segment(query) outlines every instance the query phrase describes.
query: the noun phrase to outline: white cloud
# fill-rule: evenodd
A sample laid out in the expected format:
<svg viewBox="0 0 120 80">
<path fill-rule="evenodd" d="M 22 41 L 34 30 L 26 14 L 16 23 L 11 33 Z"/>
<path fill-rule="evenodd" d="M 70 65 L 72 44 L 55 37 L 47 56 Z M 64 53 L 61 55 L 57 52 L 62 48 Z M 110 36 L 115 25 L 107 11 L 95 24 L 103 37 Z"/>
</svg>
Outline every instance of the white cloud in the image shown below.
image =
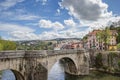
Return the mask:
<svg viewBox="0 0 120 80">
<path fill-rule="evenodd" d="M 81 37 L 85 36 L 86 33 L 90 33 L 88 32 L 91 31 L 91 28 L 89 28 L 84 31 L 75 30 L 71 29 L 59 31 L 60 32 L 52 31 L 48 31 L 50 32 L 46 31 L 41 34 L 37 36 L 39 36 L 39 39 L 44 40 L 46 40 L 58 38 L 83 38 Z"/>
<path fill-rule="evenodd" d="M 70 37 L 75 38 L 79 38 L 83 37 L 87 32 L 88 34 L 88 30 L 90 29 L 86 29 L 85 31 L 80 31 L 77 29 L 73 27 L 66 30 L 57 31 L 55 30 L 49 31 L 45 31 L 40 34 L 35 34 L 35 32 L 34 34 L 35 30 L 30 28 L 26 26 L 19 25 L 13 24 L 4 23 L 0 23 L 1 27 L 0 25 L 0 31 L 4 31 L 7 32 L 10 37 L 9 37 L 5 39 L 20 40 L 47 40 L 57 38 L 72 38 Z M 62 25 L 57 22 L 55 22 L 54 25 L 55 27 L 55 25 L 60 26 Z"/>
<path fill-rule="evenodd" d="M 62 30 L 64 27 L 61 23 L 56 21 L 57 22 L 52 23 L 53 29 L 56 30 Z"/>
<path fill-rule="evenodd" d="M 43 20 L 45 19 L 39 21 L 39 26 L 42 28 L 51 28 L 52 26 L 52 22 L 49 20 Z"/>
<path fill-rule="evenodd" d="M 1 2 L 0 5 L 0 10 L 1 10 L 7 9 L 14 6 L 18 3 L 25 1 L 23 0 L 5 0 Z"/>
<path fill-rule="evenodd" d="M 46 40 L 58 38 L 60 38 L 62 36 L 56 32 L 53 31 L 49 32 L 51 31 L 48 32 L 46 31 L 39 35 L 40 39 L 45 40 Z"/>
<path fill-rule="evenodd" d="M 16 11 L 1 11 L 0 14 L 0 18 L 6 18 L 10 20 L 36 20 L 41 18 L 42 17 L 32 14 L 29 13 L 24 10 L 18 9 L 14 10 Z"/>
<path fill-rule="evenodd" d="M 48 0 L 42 0 L 42 5 L 45 5 L 47 1 Z"/>
<path fill-rule="evenodd" d="M 36 40 L 40 38 L 35 34 L 31 32 L 27 32 L 19 31 L 14 31 L 10 33 L 12 39 L 15 40 Z"/>
<path fill-rule="evenodd" d="M 38 39 L 40 38 L 34 33 L 35 31 L 35 30 L 27 26 L 24 26 L 16 24 L 4 23 L 0 22 L 0 31 L 5 31 L 3 32 L 8 33 L 6 34 L 10 36 L 9 37 L 5 39 L 19 40 L 32 40 L 35 39 L 33 40 Z"/>
<path fill-rule="evenodd" d="M 75 27 L 76 25 L 76 23 L 72 20 L 74 19 L 67 19 L 69 20 L 64 20 L 65 25 L 71 27 Z"/>
<path fill-rule="evenodd" d="M 76 23 L 80 26 L 88 26 L 92 29 L 97 29 L 101 27 L 105 27 L 109 25 L 110 22 L 115 22 L 119 20 L 120 20 L 120 16 L 115 17 L 113 13 L 112 12 L 111 10 L 109 13 L 108 9 L 109 5 L 105 3 L 101 0 L 61 0 L 63 1 L 59 2 L 60 7 L 63 9 L 69 10 L 68 11 L 68 15 L 69 13 L 71 17 L 72 16 L 78 20 L 79 22 L 80 23 Z M 70 25 L 69 23 L 71 22 L 69 21 L 65 21 L 64 19 L 64 22 L 66 25 Z"/>
<path fill-rule="evenodd" d="M 13 18 L 13 19 L 18 20 L 35 20 L 40 18 L 41 17 L 29 14 L 22 14 L 24 15 L 19 15 Z"/>
<path fill-rule="evenodd" d="M 93 29 L 106 28 L 104 27 L 108 26 L 113 22 L 118 22 L 120 20 L 120 16 L 116 17 L 112 16 L 112 17 L 101 19 L 100 19 L 97 21 L 92 22 L 90 21 L 84 21 L 82 22 L 81 20 L 81 26 L 88 26 L 92 28 Z"/>
<path fill-rule="evenodd" d="M 58 4 L 63 8 L 67 9 L 69 12 L 69 14 L 80 20 L 89 20 L 94 21 L 100 19 L 98 18 L 103 18 L 108 17 L 112 15 L 112 13 L 107 11 L 108 5 L 107 4 L 102 2 L 102 0 L 61 0 L 63 1 Z"/>
<path fill-rule="evenodd" d="M 45 20 L 43 19 L 39 21 L 39 26 L 42 28 L 51 28 L 55 30 L 62 30 L 64 27 L 61 23 L 56 21 L 57 22 L 52 22 L 49 20 Z"/>
<path fill-rule="evenodd" d="M 8 32 L 17 31 L 30 32 L 34 32 L 34 29 L 29 28 L 29 27 L 15 24 L 4 23 L 0 22 L 0 31 L 4 31 Z"/>
<path fill-rule="evenodd" d="M 61 12 L 59 8 L 58 10 L 57 8 L 56 13 L 57 16 L 61 14 Z"/>
</svg>

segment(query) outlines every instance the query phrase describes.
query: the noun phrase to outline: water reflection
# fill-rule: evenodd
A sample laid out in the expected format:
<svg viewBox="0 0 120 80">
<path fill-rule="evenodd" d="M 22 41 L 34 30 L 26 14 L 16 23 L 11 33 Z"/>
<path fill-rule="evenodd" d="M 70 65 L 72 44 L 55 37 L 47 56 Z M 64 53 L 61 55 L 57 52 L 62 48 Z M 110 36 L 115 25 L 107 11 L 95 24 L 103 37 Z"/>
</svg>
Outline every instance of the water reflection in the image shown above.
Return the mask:
<svg viewBox="0 0 120 80">
<path fill-rule="evenodd" d="M 48 80 L 120 80 L 120 77 L 111 75 L 112 74 L 101 73 L 103 72 L 91 71 L 89 75 L 90 76 L 74 76 L 67 74 L 64 73 L 64 69 L 58 61 L 52 68 L 49 74 L 48 75 Z"/>
<path fill-rule="evenodd" d="M 64 80 L 65 78 L 64 68 L 62 66 L 59 62 L 60 61 L 56 62 L 54 66 L 53 66 L 51 70 L 48 74 L 48 80 Z"/>
<path fill-rule="evenodd" d="M 3 72 L 2 70 L 1 80 L 16 80 L 14 74 L 11 70 L 4 70 Z"/>
<path fill-rule="evenodd" d="M 48 80 L 120 80 L 120 77 L 111 75 L 109 74 L 104 73 L 95 71 L 90 72 L 89 76 L 75 76 L 69 75 L 64 73 L 64 69 L 60 64 L 58 61 L 52 68 L 50 72 L 49 74 L 48 72 Z M 1 80 L 16 80 L 14 74 L 11 70 L 4 70 L 3 72 L 2 70 L 2 75 L 0 79 Z"/>
</svg>

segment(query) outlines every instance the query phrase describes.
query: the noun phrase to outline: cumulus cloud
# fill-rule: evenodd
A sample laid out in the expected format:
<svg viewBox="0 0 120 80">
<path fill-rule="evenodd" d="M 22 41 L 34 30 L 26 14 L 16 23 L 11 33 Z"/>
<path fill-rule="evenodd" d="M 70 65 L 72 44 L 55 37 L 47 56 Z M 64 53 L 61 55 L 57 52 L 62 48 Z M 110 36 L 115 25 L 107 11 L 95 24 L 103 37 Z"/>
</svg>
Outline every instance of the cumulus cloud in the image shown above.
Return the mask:
<svg viewBox="0 0 120 80">
<path fill-rule="evenodd" d="M 87 29 L 83 31 L 79 31 L 77 28 L 76 30 L 74 29 L 63 30 L 58 32 L 52 31 L 46 31 L 41 33 L 43 34 L 38 35 L 39 37 L 39 39 L 44 40 L 46 40 L 58 38 L 83 38 L 81 37 L 85 36 L 86 33 L 89 33 L 90 30 L 91 32 L 91 28 L 87 28 Z"/>
<path fill-rule="evenodd" d="M 56 21 L 57 22 L 53 22 L 49 20 L 45 20 L 43 19 L 39 21 L 39 26 L 42 28 L 51 28 L 55 30 L 62 30 L 64 27 L 61 23 Z"/>
<path fill-rule="evenodd" d="M 83 26 L 88 26 L 93 29 L 105 28 L 107 26 L 111 26 L 109 25 L 113 22 L 118 22 L 120 20 L 120 16 L 116 17 L 112 16 L 112 17 L 101 19 L 100 19 L 97 21 L 91 22 L 93 21 L 83 21 L 82 23 L 82 20 L 80 25 Z"/>
<path fill-rule="evenodd" d="M 69 20 L 64 20 L 64 24 L 67 26 L 71 27 L 75 27 L 76 25 L 76 23 L 72 20 L 74 19 L 67 19 Z"/>
<path fill-rule="evenodd" d="M 35 40 L 39 39 L 39 38 L 36 34 L 32 32 L 28 32 L 18 31 L 12 31 L 14 32 L 10 32 L 11 38 L 14 40 Z"/>
<path fill-rule="evenodd" d="M 108 5 L 102 2 L 102 0 L 61 0 L 63 1 L 58 4 L 63 8 L 67 9 L 69 12 L 69 14 L 80 20 L 89 20 L 94 21 L 99 19 L 100 18 L 108 17 L 112 15 L 112 13 L 107 11 Z"/>
<path fill-rule="evenodd" d="M 4 23 L 0 22 L 0 31 L 2 31 L 6 33 L 6 34 L 10 36 L 11 37 L 6 39 L 19 40 L 27 40 L 38 39 L 37 35 L 35 34 L 34 33 L 35 30 L 31 28 L 30 28 L 27 26 L 20 25 L 16 24 Z"/>
<path fill-rule="evenodd" d="M 51 31 L 47 32 L 49 31 L 44 31 L 43 33 L 39 35 L 39 38 L 43 40 L 47 40 L 51 39 L 60 38 L 62 36 L 57 32 Z"/>
<path fill-rule="evenodd" d="M 111 12 L 113 11 L 108 11 L 108 6 L 109 8 L 108 4 L 105 3 L 101 0 L 61 0 L 63 1 L 59 2 L 60 7 L 63 9 L 64 9 L 68 10 L 68 14 L 73 17 L 79 21 L 78 25 L 81 26 L 88 26 L 92 29 L 90 30 L 97 29 L 103 27 L 104 27 L 108 26 L 110 22 L 118 22 L 116 21 L 120 20 L 120 16 L 115 17 L 115 15 Z M 70 25 L 69 23 L 71 22 L 67 20 L 68 21 L 64 20 L 64 22 L 66 25 Z"/>
<path fill-rule="evenodd" d="M 18 3 L 25 1 L 23 0 L 5 0 L 1 2 L 0 5 L 0 10 L 1 10 L 7 9 L 14 6 Z"/>
</svg>

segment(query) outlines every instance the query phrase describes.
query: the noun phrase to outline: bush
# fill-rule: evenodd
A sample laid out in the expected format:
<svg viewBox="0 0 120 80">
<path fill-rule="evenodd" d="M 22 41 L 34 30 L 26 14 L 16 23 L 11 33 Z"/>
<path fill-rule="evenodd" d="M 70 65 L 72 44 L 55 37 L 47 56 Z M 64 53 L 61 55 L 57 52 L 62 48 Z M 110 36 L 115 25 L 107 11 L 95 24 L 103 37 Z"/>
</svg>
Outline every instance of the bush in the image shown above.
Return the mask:
<svg viewBox="0 0 120 80">
<path fill-rule="evenodd" d="M 108 66 L 103 66 L 102 68 L 106 71 L 108 68 Z"/>
<path fill-rule="evenodd" d="M 109 54 L 112 58 L 117 57 L 118 57 L 117 53 L 115 52 L 110 52 Z"/>
<path fill-rule="evenodd" d="M 120 43 L 118 45 L 117 43 L 117 48 L 120 52 Z"/>
<path fill-rule="evenodd" d="M 100 68 L 103 67 L 102 58 L 102 54 L 100 53 L 98 53 L 95 59 L 95 66 L 96 68 Z"/>
<path fill-rule="evenodd" d="M 0 51 L 3 50 L 3 46 L 0 42 Z"/>
<path fill-rule="evenodd" d="M 118 64 L 119 70 L 120 68 L 120 61 L 119 59 Z"/>
<path fill-rule="evenodd" d="M 0 50 L 15 50 L 16 48 L 16 43 L 12 41 L 6 40 L 0 40 Z"/>
</svg>

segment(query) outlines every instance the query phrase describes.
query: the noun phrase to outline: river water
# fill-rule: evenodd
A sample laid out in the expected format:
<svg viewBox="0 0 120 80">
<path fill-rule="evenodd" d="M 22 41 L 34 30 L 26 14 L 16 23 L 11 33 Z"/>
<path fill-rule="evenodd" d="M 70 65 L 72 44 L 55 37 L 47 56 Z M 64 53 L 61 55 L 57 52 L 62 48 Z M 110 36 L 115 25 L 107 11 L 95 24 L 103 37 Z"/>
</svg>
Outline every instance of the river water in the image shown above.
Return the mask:
<svg viewBox="0 0 120 80">
<path fill-rule="evenodd" d="M 109 74 L 104 73 L 100 72 L 93 71 L 91 72 L 90 73 L 88 76 L 75 76 L 69 75 L 64 73 L 64 69 L 59 63 L 58 61 L 52 68 L 50 72 L 48 74 L 48 80 L 120 80 L 120 77 L 111 75 Z M 14 75 L 11 70 L 6 70 L 2 72 L 2 75 L 0 80 L 16 80 Z"/>
</svg>

